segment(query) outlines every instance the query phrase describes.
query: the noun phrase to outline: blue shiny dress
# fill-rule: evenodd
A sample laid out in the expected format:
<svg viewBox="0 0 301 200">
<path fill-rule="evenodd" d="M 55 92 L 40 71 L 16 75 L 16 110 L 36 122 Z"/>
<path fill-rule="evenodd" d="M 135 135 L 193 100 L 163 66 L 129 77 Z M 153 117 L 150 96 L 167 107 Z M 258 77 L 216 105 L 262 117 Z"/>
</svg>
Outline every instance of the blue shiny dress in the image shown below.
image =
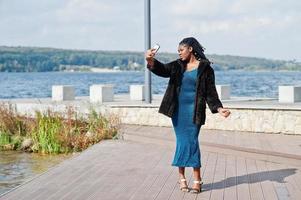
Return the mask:
<svg viewBox="0 0 301 200">
<path fill-rule="evenodd" d="M 178 98 L 178 105 L 172 118 L 172 122 L 176 137 L 176 148 L 173 161 L 171 166 L 186 167 L 201 167 L 201 158 L 198 137 L 200 130 L 200 126 L 193 123 L 193 117 L 194 105 L 196 89 L 197 68 L 189 71 L 185 71 L 183 75 L 182 83 L 180 92 Z"/>
</svg>

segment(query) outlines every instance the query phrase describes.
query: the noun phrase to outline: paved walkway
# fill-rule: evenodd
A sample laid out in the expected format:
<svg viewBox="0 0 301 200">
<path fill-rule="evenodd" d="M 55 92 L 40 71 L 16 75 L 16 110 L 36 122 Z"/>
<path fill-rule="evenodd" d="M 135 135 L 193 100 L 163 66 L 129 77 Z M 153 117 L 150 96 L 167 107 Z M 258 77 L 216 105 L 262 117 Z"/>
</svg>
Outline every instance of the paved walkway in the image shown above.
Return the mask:
<svg viewBox="0 0 301 200">
<path fill-rule="evenodd" d="M 173 141 L 168 139 L 173 136 L 162 134 L 165 140 L 155 135 L 160 131 L 165 134 L 170 128 L 158 127 L 124 126 L 122 130 L 126 140 L 108 140 L 98 143 L 77 156 L 65 161 L 17 188 L 1 196 L 0 199 L 26 199 L 30 200 L 39 199 L 99 199 L 104 200 L 129 199 L 133 200 L 154 199 L 170 200 L 185 199 L 244 199 L 300 199 L 301 193 L 301 161 L 298 157 L 292 158 L 282 155 L 270 155 L 266 152 L 252 152 L 238 145 L 237 149 L 231 148 L 232 144 L 227 146 L 218 146 L 212 141 L 202 145 L 202 175 L 204 183 L 203 192 L 199 194 L 184 193 L 179 190 L 177 182 L 178 176 L 177 168 L 171 166 L 174 149 Z M 193 180 L 191 168 L 187 168 L 186 174 L 190 187 Z M 274 140 L 283 145 L 284 141 Z M 145 130 L 144 135 L 138 134 Z M 222 140 L 217 140 L 223 145 Z"/>
</svg>

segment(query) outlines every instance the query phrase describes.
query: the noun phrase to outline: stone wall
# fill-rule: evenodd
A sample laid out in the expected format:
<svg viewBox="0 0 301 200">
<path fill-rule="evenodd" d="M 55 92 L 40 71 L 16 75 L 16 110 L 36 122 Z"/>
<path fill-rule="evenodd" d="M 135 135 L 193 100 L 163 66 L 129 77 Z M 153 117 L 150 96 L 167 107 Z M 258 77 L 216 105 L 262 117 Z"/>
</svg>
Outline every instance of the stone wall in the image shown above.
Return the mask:
<svg viewBox="0 0 301 200">
<path fill-rule="evenodd" d="M 269 133 L 273 133 L 294 134 L 301 135 L 301 110 L 290 107 L 289 109 L 277 108 L 269 108 L 257 106 L 253 107 L 241 106 L 239 107 L 228 104 L 227 107 L 231 110 L 231 114 L 228 118 L 224 118 L 218 114 L 212 114 L 208 108 L 207 109 L 206 124 L 201 128 L 208 129 L 215 129 L 237 131 L 245 131 Z M 56 111 L 64 111 L 67 106 L 72 106 L 81 113 L 88 113 L 90 108 L 92 107 L 97 111 L 105 115 L 115 114 L 119 116 L 122 123 L 129 124 L 160 126 L 172 126 L 171 119 L 158 112 L 159 106 L 157 105 L 113 105 L 109 103 L 107 104 L 92 104 L 88 102 L 79 101 L 77 102 L 71 102 L 63 104 L 61 103 L 45 102 L 35 103 L 22 103 L 18 102 L 12 104 L 16 105 L 17 110 L 21 113 L 34 114 L 34 110 L 46 110 L 49 108 Z"/>
<path fill-rule="evenodd" d="M 301 135 L 301 111 L 288 110 L 266 109 L 239 109 L 231 108 L 232 113 L 230 117 L 226 119 L 218 115 L 211 115 L 207 112 L 208 116 L 205 128 L 210 129 L 220 129 L 224 130 L 245 131 L 272 133 L 296 134 Z"/>
<path fill-rule="evenodd" d="M 207 109 L 206 120 L 206 124 L 202 127 L 205 129 L 218 129 L 222 130 L 243 131 L 260 132 L 269 133 L 273 133 L 296 134 L 301 135 L 301 112 L 298 110 L 265 109 L 254 109 L 250 108 L 246 109 L 242 108 L 230 108 L 231 114 L 227 119 L 219 115 L 221 114 L 212 114 L 209 109 Z M 128 124 L 138 124 L 142 125 L 163 126 L 172 126 L 171 119 L 159 113 L 158 112 L 158 108 L 144 107 L 121 107 L 115 106 L 110 108 L 110 112 L 117 113 L 120 117 L 122 122 Z"/>
</svg>

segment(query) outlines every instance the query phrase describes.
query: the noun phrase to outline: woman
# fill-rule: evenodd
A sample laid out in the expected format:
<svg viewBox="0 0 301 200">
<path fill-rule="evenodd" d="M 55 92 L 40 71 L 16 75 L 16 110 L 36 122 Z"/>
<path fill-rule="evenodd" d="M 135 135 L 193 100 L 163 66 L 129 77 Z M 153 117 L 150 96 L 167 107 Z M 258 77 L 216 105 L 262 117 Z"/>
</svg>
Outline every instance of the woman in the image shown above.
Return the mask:
<svg viewBox="0 0 301 200">
<path fill-rule="evenodd" d="M 147 68 L 157 75 L 163 77 L 169 77 L 169 82 L 158 112 L 171 118 L 176 137 L 176 148 L 172 165 L 179 168 L 179 178 L 180 189 L 185 192 L 200 193 L 202 185 L 200 167 L 201 169 L 201 156 L 199 146 L 198 137 L 201 126 L 205 124 L 206 111 L 206 102 L 212 113 L 220 113 L 221 116 L 226 117 L 230 116 L 230 111 L 224 108 L 220 100 L 216 91 L 214 71 L 210 65 L 210 61 L 205 57 L 203 48 L 195 38 L 190 37 L 184 39 L 179 43 L 178 52 L 180 58 L 167 64 L 163 64 L 154 58 L 155 54 L 155 49 L 149 49 L 145 55 L 147 62 Z M 190 191 L 185 176 L 185 167 L 193 167 L 194 183 Z"/>
</svg>

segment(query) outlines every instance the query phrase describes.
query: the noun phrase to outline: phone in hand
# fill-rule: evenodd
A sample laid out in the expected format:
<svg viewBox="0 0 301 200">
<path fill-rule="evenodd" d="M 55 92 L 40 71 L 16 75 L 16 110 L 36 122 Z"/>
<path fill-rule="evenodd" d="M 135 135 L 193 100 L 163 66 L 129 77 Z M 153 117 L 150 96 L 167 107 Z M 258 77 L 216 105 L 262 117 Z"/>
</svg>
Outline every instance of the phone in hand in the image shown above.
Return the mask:
<svg viewBox="0 0 301 200">
<path fill-rule="evenodd" d="M 153 49 L 156 51 L 153 53 L 157 53 L 158 49 L 159 51 L 160 45 L 159 44 L 155 44 L 153 47 Z"/>
</svg>

